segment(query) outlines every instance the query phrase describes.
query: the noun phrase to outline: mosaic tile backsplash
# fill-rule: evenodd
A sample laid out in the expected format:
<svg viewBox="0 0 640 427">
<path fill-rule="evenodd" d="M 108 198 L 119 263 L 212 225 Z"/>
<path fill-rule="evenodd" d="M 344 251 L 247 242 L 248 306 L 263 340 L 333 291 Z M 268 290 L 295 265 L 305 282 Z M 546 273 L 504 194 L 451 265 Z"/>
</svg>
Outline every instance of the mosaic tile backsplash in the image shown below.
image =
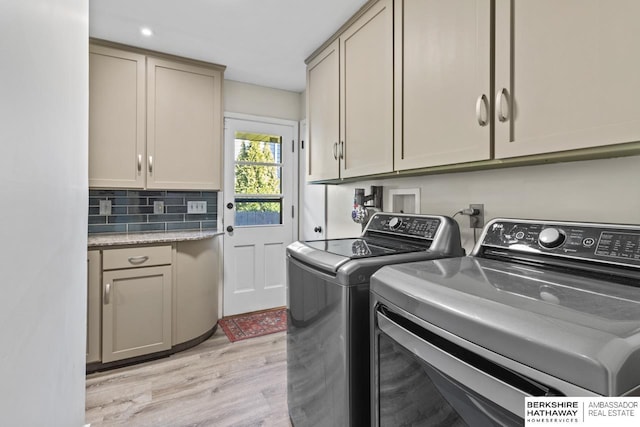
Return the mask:
<svg viewBox="0 0 640 427">
<path fill-rule="evenodd" d="M 89 203 L 88 234 L 160 231 L 197 230 L 215 229 L 217 225 L 217 191 L 158 191 L 128 190 L 97 190 L 89 189 Z M 187 213 L 187 205 L 189 201 L 207 201 L 206 213 L 191 214 Z M 111 215 L 100 215 L 100 200 L 111 200 Z M 164 214 L 154 214 L 154 201 L 164 201 Z"/>
</svg>

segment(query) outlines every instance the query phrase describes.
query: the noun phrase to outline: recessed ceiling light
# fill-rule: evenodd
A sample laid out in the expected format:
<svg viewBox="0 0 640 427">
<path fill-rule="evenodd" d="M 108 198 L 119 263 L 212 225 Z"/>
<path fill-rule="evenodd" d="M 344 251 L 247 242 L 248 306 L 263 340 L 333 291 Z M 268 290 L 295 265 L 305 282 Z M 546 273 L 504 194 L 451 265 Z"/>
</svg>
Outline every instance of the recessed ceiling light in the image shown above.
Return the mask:
<svg viewBox="0 0 640 427">
<path fill-rule="evenodd" d="M 140 30 L 140 32 L 143 36 L 148 37 L 152 36 L 153 35 L 153 31 L 150 28 L 146 27 L 142 27 Z"/>
</svg>

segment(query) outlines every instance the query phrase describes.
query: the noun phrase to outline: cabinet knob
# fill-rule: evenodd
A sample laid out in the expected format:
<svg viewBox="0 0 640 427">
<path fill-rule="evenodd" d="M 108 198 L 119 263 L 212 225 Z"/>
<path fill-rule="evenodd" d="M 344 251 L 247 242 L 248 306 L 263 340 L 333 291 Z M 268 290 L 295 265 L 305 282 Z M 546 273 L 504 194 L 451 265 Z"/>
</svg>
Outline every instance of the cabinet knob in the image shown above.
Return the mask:
<svg viewBox="0 0 640 427">
<path fill-rule="evenodd" d="M 323 232 L 322 231 L 322 227 L 321 226 L 317 226 L 314 228 L 314 232 L 319 233 Z"/>
<path fill-rule="evenodd" d="M 229 209 L 233 209 L 234 205 L 234 204 L 230 202 L 228 203 L 227 203 L 226 207 Z"/>
<path fill-rule="evenodd" d="M 104 304 L 107 305 L 109 304 L 110 300 L 110 291 L 111 285 L 110 283 L 106 283 L 105 287 L 104 296 Z"/>
<path fill-rule="evenodd" d="M 504 122 L 508 120 L 510 115 L 508 93 L 506 88 L 502 88 L 502 89 L 498 91 L 496 98 L 496 113 L 497 117 L 500 122 Z"/>
<path fill-rule="evenodd" d="M 234 230 L 233 226 L 229 225 L 231 226 L 227 226 L 226 230 L 228 231 L 226 232 L 232 233 Z"/>
<path fill-rule="evenodd" d="M 476 106 L 476 117 L 479 125 L 482 127 L 486 126 L 488 123 L 488 100 L 485 94 L 483 94 L 477 99 Z"/>
<path fill-rule="evenodd" d="M 136 265 L 137 265 L 141 264 L 145 262 L 150 258 L 147 256 L 137 256 L 133 257 L 129 257 L 128 259 L 129 263 Z"/>
</svg>

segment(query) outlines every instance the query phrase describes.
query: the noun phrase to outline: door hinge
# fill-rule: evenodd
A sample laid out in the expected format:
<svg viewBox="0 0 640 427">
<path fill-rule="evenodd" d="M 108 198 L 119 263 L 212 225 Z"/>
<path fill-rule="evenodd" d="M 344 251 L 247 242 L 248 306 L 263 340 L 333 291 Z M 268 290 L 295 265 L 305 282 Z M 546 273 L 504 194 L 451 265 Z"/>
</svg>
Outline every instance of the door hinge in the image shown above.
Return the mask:
<svg viewBox="0 0 640 427">
<path fill-rule="evenodd" d="M 301 149 L 304 150 L 304 140 L 301 140 Z"/>
<path fill-rule="evenodd" d="M 295 218 L 295 206 L 292 205 L 291 208 L 291 214 L 292 218 Z"/>
<path fill-rule="evenodd" d="M 292 140 L 292 152 L 295 152 L 295 140 Z"/>
</svg>

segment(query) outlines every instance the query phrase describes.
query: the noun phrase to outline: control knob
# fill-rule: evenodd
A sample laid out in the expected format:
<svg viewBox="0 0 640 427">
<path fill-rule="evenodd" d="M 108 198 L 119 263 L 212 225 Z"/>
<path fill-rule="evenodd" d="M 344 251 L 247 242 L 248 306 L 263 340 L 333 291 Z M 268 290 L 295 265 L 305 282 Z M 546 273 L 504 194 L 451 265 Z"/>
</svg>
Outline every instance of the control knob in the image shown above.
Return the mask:
<svg viewBox="0 0 640 427">
<path fill-rule="evenodd" d="M 539 243 L 541 247 L 548 248 L 554 248 L 559 246 L 565 241 L 565 236 L 563 232 L 556 228 L 550 227 L 542 230 L 539 235 Z"/>
<path fill-rule="evenodd" d="M 390 219 L 389 224 L 389 228 L 394 231 L 400 228 L 402 224 L 403 223 L 401 219 L 397 217 L 394 217 Z"/>
</svg>

